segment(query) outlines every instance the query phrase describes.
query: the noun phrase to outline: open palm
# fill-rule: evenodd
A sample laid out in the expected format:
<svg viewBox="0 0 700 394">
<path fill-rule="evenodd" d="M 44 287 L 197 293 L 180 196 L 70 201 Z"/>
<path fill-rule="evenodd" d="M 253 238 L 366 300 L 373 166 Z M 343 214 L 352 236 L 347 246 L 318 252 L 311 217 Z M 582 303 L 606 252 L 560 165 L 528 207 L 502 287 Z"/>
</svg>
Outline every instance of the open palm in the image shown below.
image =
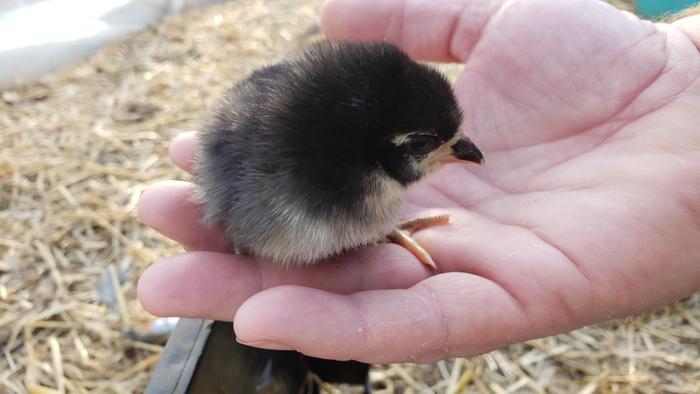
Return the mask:
<svg viewBox="0 0 700 394">
<path fill-rule="evenodd" d="M 614 316 L 629 314 L 676 300 L 700 288 L 700 54 L 689 37 L 674 25 L 651 25 L 594 0 L 559 2 L 536 0 L 473 2 L 364 1 L 340 0 L 331 2 L 324 8 L 323 27 L 332 39 L 390 39 L 418 58 L 466 63 L 455 89 L 466 115 L 466 128 L 488 160 L 484 167 L 449 165 L 408 192 L 405 217 L 446 211 L 453 216 L 450 224 L 420 231 L 416 237 L 438 263 L 440 272 L 428 272 L 406 251 L 394 245 L 379 245 L 316 267 L 286 269 L 230 254 L 221 231 L 199 227 L 199 208 L 187 202 L 191 186 L 185 183 L 163 183 L 150 187 L 141 199 L 140 215 L 146 223 L 183 244 L 190 252 L 172 257 L 149 268 L 140 281 L 139 295 L 144 307 L 156 314 L 233 320 L 239 342 L 275 349 L 294 349 L 313 356 L 378 362 L 434 360 L 454 355 L 477 354 L 515 341 L 562 332 Z M 172 143 L 173 160 L 189 170 L 196 136 L 186 135 Z"/>
</svg>

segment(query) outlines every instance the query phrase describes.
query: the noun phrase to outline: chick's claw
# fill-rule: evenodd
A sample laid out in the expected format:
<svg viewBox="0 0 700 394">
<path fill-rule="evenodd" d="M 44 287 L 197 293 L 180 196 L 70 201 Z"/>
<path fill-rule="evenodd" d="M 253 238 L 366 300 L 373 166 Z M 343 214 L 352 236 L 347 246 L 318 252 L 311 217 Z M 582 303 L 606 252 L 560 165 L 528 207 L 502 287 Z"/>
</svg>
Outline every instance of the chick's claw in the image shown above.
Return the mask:
<svg viewBox="0 0 700 394">
<path fill-rule="evenodd" d="M 238 255 L 239 256 L 244 256 L 249 257 L 252 255 L 245 249 L 234 246 L 234 254 Z"/>
<path fill-rule="evenodd" d="M 449 215 L 444 214 L 420 218 L 415 218 L 403 221 L 399 224 L 398 228 L 394 229 L 387 237 L 390 241 L 403 247 L 413 254 L 420 262 L 434 269 L 438 269 L 436 265 L 429 253 L 411 236 L 411 233 L 429 227 L 447 224 L 449 221 Z"/>
</svg>

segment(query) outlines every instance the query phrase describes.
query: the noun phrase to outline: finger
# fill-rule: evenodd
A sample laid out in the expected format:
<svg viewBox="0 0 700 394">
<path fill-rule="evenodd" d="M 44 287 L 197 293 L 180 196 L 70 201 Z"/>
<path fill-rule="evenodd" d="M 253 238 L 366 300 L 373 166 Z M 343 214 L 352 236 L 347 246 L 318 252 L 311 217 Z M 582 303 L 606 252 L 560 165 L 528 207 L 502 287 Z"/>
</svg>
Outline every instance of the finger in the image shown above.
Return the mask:
<svg viewBox="0 0 700 394">
<path fill-rule="evenodd" d="M 387 0 L 378 0 L 369 2 L 364 0 L 330 0 L 325 4 L 321 14 L 321 23 L 325 34 L 332 40 L 388 40 L 403 48 L 409 55 L 423 60 L 446 61 L 464 61 L 478 40 L 491 15 L 496 12 L 502 1 L 477 2 L 433 1 Z"/>
<path fill-rule="evenodd" d="M 201 207 L 190 200 L 193 184 L 180 181 L 162 181 L 147 187 L 139 200 L 138 209 L 138 214 L 141 221 L 150 227 L 181 244 L 187 250 L 232 251 L 232 246 L 219 225 L 207 227 L 201 223 L 202 214 Z"/>
<path fill-rule="evenodd" d="M 181 316 L 231 321 L 238 307 L 247 299 L 261 290 L 284 284 L 291 284 L 314 287 L 340 293 L 350 293 L 363 290 L 382 288 L 403 288 L 411 286 L 429 275 L 428 271 L 406 251 L 394 245 L 383 245 L 373 247 L 342 257 L 337 261 L 306 267 L 284 267 L 268 263 L 257 263 L 251 258 L 229 254 L 208 252 L 193 252 L 169 257 L 149 267 L 139 280 L 138 289 L 139 299 L 146 310 L 157 316 Z"/>
<path fill-rule="evenodd" d="M 178 135 L 174 138 L 169 147 L 169 153 L 172 161 L 179 167 L 187 172 L 191 172 L 194 164 L 197 139 L 196 132 L 186 132 Z"/>
<path fill-rule="evenodd" d="M 700 50 L 700 5 L 692 9 L 687 12 L 693 12 L 694 15 L 686 17 L 677 21 L 672 24 L 679 28 L 689 37 L 696 47 Z"/>
<path fill-rule="evenodd" d="M 238 341 L 253 346 L 278 349 L 282 348 L 295 349 L 307 355 L 332 359 L 350 359 L 375 363 L 432 361 L 456 355 L 463 356 L 480 354 L 508 343 L 530 338 L 533 334 L 525 314 L 507 292 L 493 282 L 470 274 L 448 273 L 430 278 L 407 290 L 375 290 L 346 295 L 341 295 L 321 290 L 295 286 L 276 287 L 253 296 L 240 307 L 234 319 L 234 326 Z"/>
</svg>

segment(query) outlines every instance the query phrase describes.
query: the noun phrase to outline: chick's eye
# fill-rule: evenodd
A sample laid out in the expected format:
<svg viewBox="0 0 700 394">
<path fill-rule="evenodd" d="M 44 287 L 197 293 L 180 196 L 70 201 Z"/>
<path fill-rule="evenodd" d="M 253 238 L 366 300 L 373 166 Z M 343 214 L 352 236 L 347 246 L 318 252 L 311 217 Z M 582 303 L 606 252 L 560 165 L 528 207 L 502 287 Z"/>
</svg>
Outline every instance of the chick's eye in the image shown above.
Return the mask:
<svg viewBox="0 0 700 394">
<path fill-rule="evenodd" d="M 419 135 L 411 136 L 409 140 L 406 142 L 406 146 L 411 153 L 416 154 L 426 154 L 430 152 L 436 148 L 439 144 L 438 140 L 435 136 L 429 135 L 423 134 L 425 135 Z"/>
</svg>

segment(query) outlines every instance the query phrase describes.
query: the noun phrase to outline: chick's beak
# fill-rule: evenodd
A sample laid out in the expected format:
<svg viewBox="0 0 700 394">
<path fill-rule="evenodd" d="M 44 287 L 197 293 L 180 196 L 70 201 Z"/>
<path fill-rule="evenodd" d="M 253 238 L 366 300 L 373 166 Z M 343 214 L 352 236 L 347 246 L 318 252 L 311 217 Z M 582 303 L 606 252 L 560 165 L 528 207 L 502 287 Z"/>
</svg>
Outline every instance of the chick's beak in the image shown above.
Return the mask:
<svg viewBox="0 0 700 394">
<path fill-rule="evenodd" d="M 451 147 L 451 154 L 444 162 L 470 161 L 475 163 L 482 164 L 484 163 L 484 158 L 482 153 L 470 139 L 466 137 L 462 137 L 455 143 Z"/>
</svg>

